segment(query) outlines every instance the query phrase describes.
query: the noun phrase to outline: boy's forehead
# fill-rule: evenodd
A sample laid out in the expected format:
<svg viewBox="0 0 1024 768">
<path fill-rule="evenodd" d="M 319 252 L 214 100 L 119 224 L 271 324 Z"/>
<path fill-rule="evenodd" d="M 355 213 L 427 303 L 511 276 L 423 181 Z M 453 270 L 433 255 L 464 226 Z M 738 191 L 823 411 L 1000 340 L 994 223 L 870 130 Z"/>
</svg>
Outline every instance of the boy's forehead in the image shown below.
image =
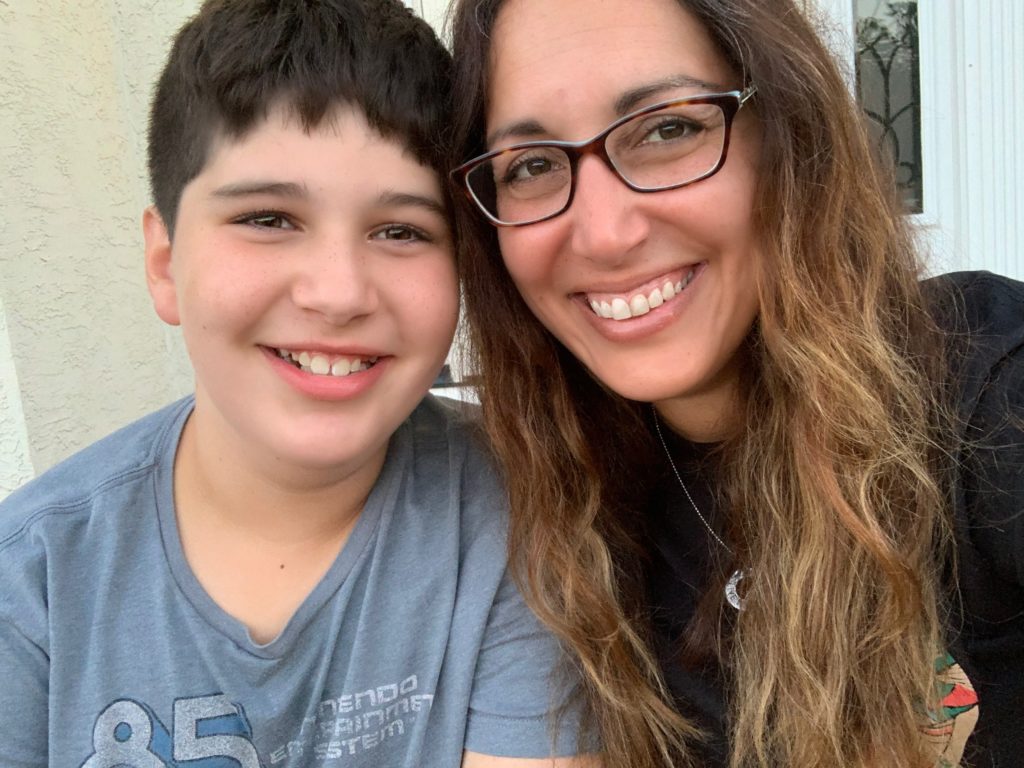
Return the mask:
<svg viewBox="0 0 1024 768">
<path fill-rule="evenodd" d="M 443 179 L 438 170 L 422 163 L 405 143 L 371 126 L 360 108 L 344 103 L 333 108 L 315 125 L 308 125 L 295 110 L 285 105 L 277 105 L 244 132 L 234 133 L 222 127 L 212 135 L 202 169 L 183 189 L 182 200 L 238 198 L 260 193 L 281 194 L 287 197 L 305 197 L 344 194 L 354 200 L 417 198 L 435 201 L 435 208 L 447 210 Z"/>
<path fill-rule="evenodd" d="M 289 132 L 300 133 L 307 137 L 320 133 L 342 140 L 387 142 L 392 145 L 411 161 L 434 172 L 438 171 L 421 162 L 407 141 L 395 134 L 383 132 L 369 121 L 364 110 L 359 105 L 344 101 L 340 101 L 328 108 L 320 119 L 313 123 L 306 122 L 295 102 L 278 98 L 266 112 L 241 131 L 233 131 L 223 124 L 216 126 L 210 136 L 204 164 L 204 168 L 213 163 L 218 155 L 229 148 L 237 149 L 242 145 L 257 143 L 262 134 Z"/>
</svg>

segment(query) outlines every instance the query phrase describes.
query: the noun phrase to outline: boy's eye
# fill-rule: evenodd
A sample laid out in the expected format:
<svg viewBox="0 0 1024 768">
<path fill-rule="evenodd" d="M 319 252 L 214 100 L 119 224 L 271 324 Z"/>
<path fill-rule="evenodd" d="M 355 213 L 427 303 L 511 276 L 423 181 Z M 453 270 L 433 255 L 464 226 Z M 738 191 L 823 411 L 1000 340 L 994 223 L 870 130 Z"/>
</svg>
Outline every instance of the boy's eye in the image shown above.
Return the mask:
<svg viewBox="0 0 1024 768">
<path fill-rule="evenodd" d="M 431 239 L 426 233 L 419 229 L 408 225 L 400 224 L 389 224 L 378 229 L 370 236 L 374 239 L 398 241 L 430 241 Z"/>
<path fill-rule="evenodd" d="M 235 223 L 246 224 L 259 228 L 272 229 L 280 229 L 284 230 L 296 228 L 294 224 L 284 215 L 279 212 L 258 212 L 245 215 L 235 220 Z"/>
</svg>

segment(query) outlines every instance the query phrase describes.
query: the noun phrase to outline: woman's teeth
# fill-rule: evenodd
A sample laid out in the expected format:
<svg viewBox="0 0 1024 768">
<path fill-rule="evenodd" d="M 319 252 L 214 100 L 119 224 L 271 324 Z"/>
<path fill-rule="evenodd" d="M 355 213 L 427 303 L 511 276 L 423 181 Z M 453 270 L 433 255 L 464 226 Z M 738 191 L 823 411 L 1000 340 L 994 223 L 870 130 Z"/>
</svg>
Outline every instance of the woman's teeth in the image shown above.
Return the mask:
<svg viewBox="0 0 1024 768">
<path fill-rule="evenodd" d="M 295 352 L 278 347 L 277 353 L 280 357 L 291 362 L 295 366 L 308 373 L 327 376 L 342 377 L 369 369 L 378 361 L 377 357 L 365 359 L 360 358 L 332 357 L 318 353 L 311 353 L 307 351 Z"/>
<path fill-rule="evenodd" d="M 595 314 L 605 319 L 620 320 L 625 320 L 641 316 L 660 306 L 682 292 L 693 279 L 695 270 L 691 268 L 681 280 L 675 282 L 668 280 L 660 287 L 656 287 L 648 293 L 639 293 L 629 297 L 616 297 L 609 300 L 590 300 L 589 304 Z"/>
</svg>

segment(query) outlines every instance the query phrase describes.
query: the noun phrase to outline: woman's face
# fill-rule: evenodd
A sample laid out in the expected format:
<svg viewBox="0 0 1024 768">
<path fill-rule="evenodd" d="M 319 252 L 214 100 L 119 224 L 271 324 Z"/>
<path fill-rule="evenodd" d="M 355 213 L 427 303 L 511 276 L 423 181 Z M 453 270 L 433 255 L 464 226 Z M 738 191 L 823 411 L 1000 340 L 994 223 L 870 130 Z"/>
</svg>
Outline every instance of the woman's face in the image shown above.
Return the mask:
<svg viewBox="0 0 1024 768">
<path fill-rule="evenodd" d="M 626 398 L 654 403 L 677 429 L 693 439 L 714 439 L 727 422 L 740 363 L 739 350 L 758 312 L 755 279 L 759 243 L 751 221 L 761 132 L 749 106 L 736 114 L 726 163 L 716 175 L 687 187 L 653 194 L 630 191 L 595 155 L 581 159 L 573 204 L 564 214 L 542 223 L 498 230 L 503 259 L 523 298 L 542 323 L 606 386 Z M 667 99 L 743 88 L 698 21 L 673 0 L 507 0 L 494 28 L 487 128 L 490 137 L 500 134 L 490 150 L 533 139 L 581 140 L 593 136 L 623 114 Z M 591 303 L 628 303 L 670 283 L 662 304 L 641 315 L 622 320 L 598 316 Z M 681 283 L 683 291 L 667 299 Z"/>
</svg>

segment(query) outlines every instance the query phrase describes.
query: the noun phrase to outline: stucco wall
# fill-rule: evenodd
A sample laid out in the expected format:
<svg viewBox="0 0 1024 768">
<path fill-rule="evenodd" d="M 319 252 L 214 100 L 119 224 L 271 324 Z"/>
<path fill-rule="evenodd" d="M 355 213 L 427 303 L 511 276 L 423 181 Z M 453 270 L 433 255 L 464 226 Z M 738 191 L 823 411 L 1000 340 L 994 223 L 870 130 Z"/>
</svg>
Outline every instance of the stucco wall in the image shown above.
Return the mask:
<svg viewBox="0 0 1024 768">
<path fill-rule="evenodd" d="M 149 87 L 164 54 L 169 34 L 196 7 L 194 2 L 107 0 L 7 0 L 0 5 L 2 96 L 0 147 L 5 173 L 0 176 L 3 223 L 0 227 L 0 304 L 5 314 L 8 350 L 1 349 L 11 388 L 0 403 L 0 423 L 24 424 L 28 455 L 3 459 L 0 491 L 22 477 L 26 459 L 36 473 L 121 424 L 188 390 L 190 378 L 175 334 L 161 325 L 150 308 L 142 277 L 139 215 L 148 198 L 144 174 L 144 130 Z"/>
<path fill-rule="evenodd" d="M 161 324 L 152 311 L 143 277 L 140 214 L 149 201 L 145 170 L 145 128 L 151 86 L 163 62 L 172 33 L 198 8 L 201 0 L 0 0 L 0 185 L 0 497 L 30 477 L 120 426 L 191 390 L 191 374 L 178 331 Z M 435 24 L 443 17 L 444 0 L 413 0 L 409 4 Z"/>
</svg>

